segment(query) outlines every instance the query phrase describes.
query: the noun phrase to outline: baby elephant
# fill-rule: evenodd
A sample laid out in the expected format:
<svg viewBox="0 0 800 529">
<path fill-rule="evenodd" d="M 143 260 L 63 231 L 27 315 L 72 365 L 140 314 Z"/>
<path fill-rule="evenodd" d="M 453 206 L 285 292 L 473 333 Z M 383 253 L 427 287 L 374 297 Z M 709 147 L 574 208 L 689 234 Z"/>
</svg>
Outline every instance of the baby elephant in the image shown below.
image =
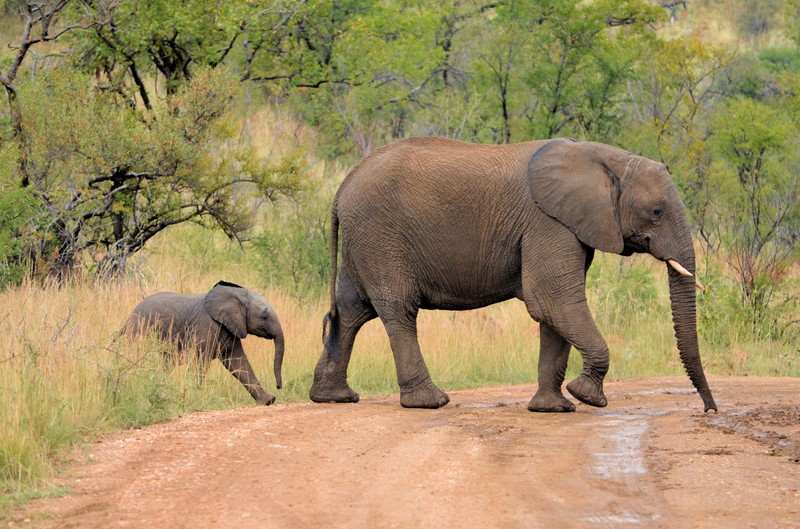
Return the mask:
<svg viewBox="0 0 800 529">
<path fill-rule="evenodd" d="M 207 294 L 187 295 L 170 292 L 157 293 L 146 298 L 136 307 L 126 324 L 126 332 L 132 335 L 142 334 L 152 328 L 161 338 L 176 343 L 179 351 L 195 346 L 203 366 L 216 357 L 239 380 L 258 403 L 268 405 L 274 402 L 275 397 L 267 393 L 259 382 L 244 352 L 241 340 L 250 334 L 275 341 L 274 371 L 278 390 L 282 387 L 281 369 L 284 350 L 284 337 L 281 325 L 275 311 L 263 297 L 233 283 L 220 281 Z"/>
</svg>

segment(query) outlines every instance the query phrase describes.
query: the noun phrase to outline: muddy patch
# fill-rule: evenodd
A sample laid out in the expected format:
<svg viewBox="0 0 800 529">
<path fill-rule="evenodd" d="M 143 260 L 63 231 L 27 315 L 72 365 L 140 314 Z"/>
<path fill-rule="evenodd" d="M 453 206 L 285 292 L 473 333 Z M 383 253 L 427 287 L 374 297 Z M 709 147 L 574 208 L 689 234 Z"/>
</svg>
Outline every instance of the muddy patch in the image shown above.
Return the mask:
<svg viewBox="0 0 800 529">
<path fill-rule="evenodd" d="M 800 406 L 785 406 L 774 408 L 761 407 L 716 415 L 708 416 L 703 424 L 708 427 L 717 429 L 727 434 L 741 436 L 758 443 L 769 448 L 773 456 L 788 457 L 793 463 L 800 463 Z"/>
</svg>

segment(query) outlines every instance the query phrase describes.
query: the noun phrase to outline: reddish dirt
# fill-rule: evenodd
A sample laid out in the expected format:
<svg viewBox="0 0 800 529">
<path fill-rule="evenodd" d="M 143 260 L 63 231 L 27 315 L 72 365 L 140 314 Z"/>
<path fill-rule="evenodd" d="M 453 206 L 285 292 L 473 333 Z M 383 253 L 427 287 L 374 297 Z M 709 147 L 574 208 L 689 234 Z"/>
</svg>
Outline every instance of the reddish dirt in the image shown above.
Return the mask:
<svg viewBox="0 0 800 529">
<path fill-rule="evenodd" d="M 121 433 L 93 445 L 59 482 L 73 492 L 69 496 L 32 502 L 9 522 L 11 527 L 144 528 L 529 528 L 649 528 L 800 528 L 800 379 L 710 377 L 720 413 L 703 414 L 701 401 L 684 377 L 611 381 L 605 385 L 610 405 L 602 410 L 581 405 L 572 414 L 532 414 L 526 408 L 533 386 L 503 386 L 451 392 L 451 403 L 441 410 L 408 410 L 400 407 L 398 397 L 364 399 L 356 405 L 284 404 L 226 412 L 196 413 L 173 422 Z"/>
</svg>

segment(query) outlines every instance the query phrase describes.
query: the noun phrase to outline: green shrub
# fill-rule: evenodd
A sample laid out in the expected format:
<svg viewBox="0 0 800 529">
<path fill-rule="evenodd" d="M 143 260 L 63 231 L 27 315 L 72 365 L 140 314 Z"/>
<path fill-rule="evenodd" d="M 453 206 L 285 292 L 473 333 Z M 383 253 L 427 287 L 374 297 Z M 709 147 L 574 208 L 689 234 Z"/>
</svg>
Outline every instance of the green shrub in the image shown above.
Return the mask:
<svg viewBox="0 0 800 529">
<path fill-rule="evenodd" d="M 651 269 L 640 260 L 618 259 L 607 257 L 599 260 L 590 270 L 587 276 L 587 295 L 593 302 L 593 310 L 594 316 L 602 332 L 618 333 L 625 328 L 642 321 L 669 316 L 670 306 L 659 301 L 659 292 L 656 280 Z"/>
<path fill-rule="evenodd" d="M 252 242 L 253 256 L 253 264 L 271 284 L 279 285 L 297 295 L 317 295 L 327 289 L 330 282 L 330 217 L 332 194 L 328 188 L 317 188 L 305 193 L 294 203 L 282 205 L 269 211 L 263 230 Z"/>
<path fill-rule="evenodd" d="M 775 74 L 779 74 L 785 71 L 789 71 L 795 73 L 800 73 L 800 49 L 794 48 L 766 48 L 759 53 L 759 59 L 762 66 L 769 72 Z"/>
</svg>

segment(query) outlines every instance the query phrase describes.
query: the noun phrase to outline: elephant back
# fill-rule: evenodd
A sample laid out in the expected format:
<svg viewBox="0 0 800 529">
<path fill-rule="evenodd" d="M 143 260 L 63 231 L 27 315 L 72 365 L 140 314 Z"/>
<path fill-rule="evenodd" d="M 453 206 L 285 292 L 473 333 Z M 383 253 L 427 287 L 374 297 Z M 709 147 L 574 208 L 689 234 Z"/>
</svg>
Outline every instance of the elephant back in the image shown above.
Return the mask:
<svg viewBox="0 0 800 529">
<path fill-rule="evenodd" d="M 195 325 L 202 305 L 203 295 L 187 295 L 170 292 L 160 292 L 144 298 L 134 309 L 126 325 L 127 330 L 134 334 L 139 334 L 154 331 L 163 339 L 177 342 L 182 345 L 189 341 L 190 336 L 189 329 Z"/>
</svg>

